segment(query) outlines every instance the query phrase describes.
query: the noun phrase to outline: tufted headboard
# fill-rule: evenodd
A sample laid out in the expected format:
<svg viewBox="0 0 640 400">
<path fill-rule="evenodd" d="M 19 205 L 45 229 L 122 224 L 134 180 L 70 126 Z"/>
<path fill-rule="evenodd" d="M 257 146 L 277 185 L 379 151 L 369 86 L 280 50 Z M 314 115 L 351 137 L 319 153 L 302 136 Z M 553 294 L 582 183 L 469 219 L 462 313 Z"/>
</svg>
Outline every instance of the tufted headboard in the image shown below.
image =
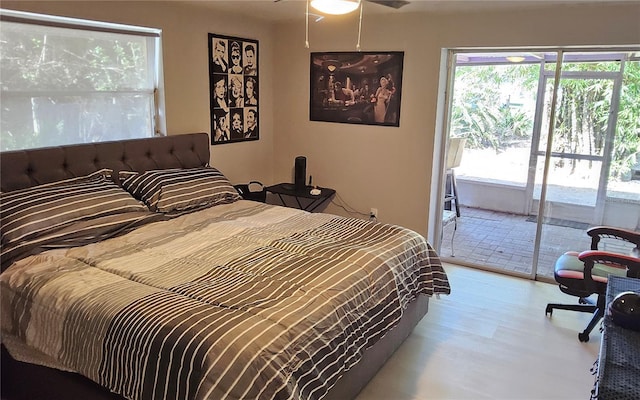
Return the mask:
<svg viewBox="0 0 640 400">
<path fill-rule="evenodd" d="M 0 191 L 6 192 L 78 176 L 83 176 L 103 168 L 114 169 L 116 178 L 119 170 L 143 171 L 155 169 L 200 167 L 208 164 L 210 151 L 209 137 L 207 133 L 195 133 L 140 139 L 72 145 L 6 152 L 0 153 Z"/>
</svg>

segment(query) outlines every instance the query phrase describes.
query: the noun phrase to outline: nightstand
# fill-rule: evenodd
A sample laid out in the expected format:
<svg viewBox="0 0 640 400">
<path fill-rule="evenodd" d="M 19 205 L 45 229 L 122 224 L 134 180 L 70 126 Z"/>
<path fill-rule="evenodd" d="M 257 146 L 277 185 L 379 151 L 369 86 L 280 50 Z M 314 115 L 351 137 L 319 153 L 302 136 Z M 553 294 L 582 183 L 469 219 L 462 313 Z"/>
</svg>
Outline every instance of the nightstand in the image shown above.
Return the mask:
<svg viewBox="0 0 640 400">
<path fill-rule="evenodd" d="M 311 195 L 310 190 L 314 188 L 311 186 L 307 186 L 302 190 L 296 190 L 295 185 L 290 183 L 280 183 L 275 185 L 266 187 L 265 190 L 278 196 L 283 205 L 287 206 L 283 196 L 293 197 L 296 202 L 297 208 L 307 211 L 312 212 L 319 206 L 332 197 L 337 192 L 333 189 L 316 187 L 321 191 L 321 193 L 317 195 Z"/>
</svg>

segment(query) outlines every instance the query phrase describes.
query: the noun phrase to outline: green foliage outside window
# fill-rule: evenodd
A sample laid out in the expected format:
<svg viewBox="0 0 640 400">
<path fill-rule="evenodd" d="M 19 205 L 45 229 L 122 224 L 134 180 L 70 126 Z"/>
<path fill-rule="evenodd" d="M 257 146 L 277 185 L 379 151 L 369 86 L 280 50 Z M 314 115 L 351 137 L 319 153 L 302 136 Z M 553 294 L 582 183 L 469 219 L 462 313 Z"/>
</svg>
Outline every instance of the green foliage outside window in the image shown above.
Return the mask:
<svg viewBox="0 0 640 400">
<path fill-rule="evenodd" d="M 75 143 L 81 143 L 153 136 L 152 122 L 154 107 L 153 97 L 155 68 L 150 55 L 148 38 L 144 36 L 49 27 L 16 23 L 4 23 L 0 38 L 0 66 L 2 70 L 0 85 L 2 96 L 0 128 L 0 142 L 2 150 L 9 150 Z"/>
<path fill-rule="evenodd" d="M 535 107 L 514 104 L 510 98 L 505 99 L 504 86 L 520 92 L 521 97 L 535 103 L 540 70 L 537 64 L 525 65 L 491 65 L 461 66 L 456 69 L 452 115 L 452 135 L 467 138 L 466 147 L 480 149 L 492 148 L 499 153 L 510 147 L 527 146 L 531 143 Z M 603 156 L 613 83 L 607 79 L 563 79 L 560 86 L 554 131 L 553 152 L 574 153 Z M 627 61 L 625 65 L 610 173 L 612 179 L 621 179 L 628 175 L 640 152 L 640 61 Z M 574 71 L 604 71 L 619 70 L 619 62 L 567 63 L 567 69 Z M 577 160 L 567 160 L 573 164 Z"/>
<path fill-rule="evenodd" d="M 497 153 L 511 146 L 515 146 L 524 141 L 530 141 L 533 127 L 533 109 L 527 110 L 520 103 L 513 104 L 510 98 L 504 99 L 500 89 L 506 85 L 519 89 L 524 96 L 535 99 L 538 71 L 540 67 L 534 66 L 465 66 L 456 68 L 456 81 L 454 87 L 455 93 L 452 118 L 452 131 L 458 136 L 467 138 L 466 146 L 470 148 L 493 148 Z"/>
</svg>

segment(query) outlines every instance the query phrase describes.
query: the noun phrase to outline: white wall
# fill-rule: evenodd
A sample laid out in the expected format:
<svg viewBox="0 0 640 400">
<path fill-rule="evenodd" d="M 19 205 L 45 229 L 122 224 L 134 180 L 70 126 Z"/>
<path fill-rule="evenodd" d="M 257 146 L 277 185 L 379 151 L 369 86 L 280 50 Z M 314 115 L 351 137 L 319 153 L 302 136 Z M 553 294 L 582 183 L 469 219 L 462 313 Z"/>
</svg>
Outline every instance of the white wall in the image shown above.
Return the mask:
<svg viewBox="0 0 640 400">
<path fill-rule="evenodd" d="M 365 213 L 374 206 L 379 209 L 380 220 L 409 227 L 426 235 L 430 192 L 436 189 L 431 179 L 436 120 L 436 107 L 441 48 L 466 47 L 604 45 L 640 44 L 640 2 L 564 6 L 543 6 L 529 10 L 502 12 L 409 15 L 395 14 L 370 16 L 365 13 L 362 36 L 362 51 L 405 51 L 400 128 L 342 124 L 309 121 L 309 51 L 354 51 L 357 33 L 357 14 L 333 19 L 329 17 L 319 23 L 310 23 L 310 49 L 304 48 L 304 20 L 279 25 L 276 33 L 275 58 L 280 61 L 274 72 L 277 83 L 275 122 L 274 176 L 276 180 L 290 181 L 295 155 L 306 155 L 308 160 L 308 170 L 317 184 L 334 188 L 349 205 Z M 343 210 L 332 204 L 325 211 L 345 215 Z"/>
</svg>

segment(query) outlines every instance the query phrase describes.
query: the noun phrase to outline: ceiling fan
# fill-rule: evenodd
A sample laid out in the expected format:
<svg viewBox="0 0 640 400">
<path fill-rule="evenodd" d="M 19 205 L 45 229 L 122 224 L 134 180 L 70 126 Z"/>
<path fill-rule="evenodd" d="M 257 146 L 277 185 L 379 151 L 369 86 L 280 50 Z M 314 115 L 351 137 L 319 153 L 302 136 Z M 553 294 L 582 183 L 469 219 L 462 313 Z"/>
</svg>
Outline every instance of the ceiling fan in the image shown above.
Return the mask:
<svg viewBox="0 0 640 400">
<path fill-rule="evenodd" d="M 393 8 L 398 9 L 410 3 L 410 1 L 398 0 L 364 0 L 366 1 Z"/>
<path fill-rule="evenodd" d="M 361 0 L 366 1 L 372 3 L 378 4 L 384 6 L 390 7 L 396 9 L 398 9 L 410 3 L 410 1 L 402 0 Z M 338 3 L 342 2 L 347 3 L 354 3 L 355 5 L 353 9 L 357 8 L 357 5 L 359 5 L 359 0 L 329 0 L 328 3 Z M 274 2 L 279 2 L 283 0 L 274 0 Z"/>
<path fill-rule="evenodd" d="M 306 28 L 305 47 L 309 49 L 309 16 L 311 15 L 309 11 L 309 5 L 322 13 L 337 15 L 351 13 L 360 7 L 360 13 L 358 31 L 358 39 L 355 50 L 360 51 L 360 43 L 363 13 L 363 4 L 365 1 L 380 5 L 398 9 L 410 3 L 408 0 L 306 0 Z M 321 15 L 320 18 L 316 19 L 316 22 L 323 18 Z M 274 0 L 275 3 L 282 1 L 280 0 Z"/>
</svg>

